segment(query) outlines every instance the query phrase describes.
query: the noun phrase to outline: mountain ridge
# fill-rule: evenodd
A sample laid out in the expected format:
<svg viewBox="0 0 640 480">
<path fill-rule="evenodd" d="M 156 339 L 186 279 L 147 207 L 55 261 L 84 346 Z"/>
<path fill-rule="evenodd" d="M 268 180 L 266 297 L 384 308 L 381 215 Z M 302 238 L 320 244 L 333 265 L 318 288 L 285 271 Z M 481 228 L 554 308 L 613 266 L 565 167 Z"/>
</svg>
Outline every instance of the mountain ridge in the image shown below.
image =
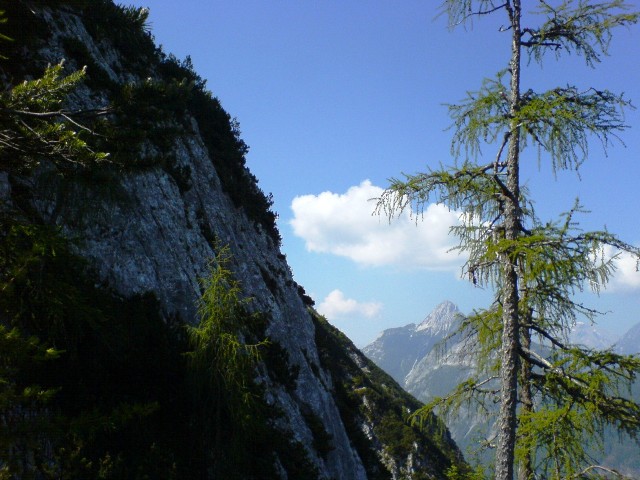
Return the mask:
<svg viewBox="0 0 640 480">
<path fill-rule="evenodd" d="M 434 346 L 452 332 L 461 315 L 459 309 L 451 301 L 443 301 L 418 324 L 412 323 L 404 326 L 384 330 L 374 341 L 362 349 L 363 353 L 389 374 L 402 385 L 404 386 L 406 377 L 418 362 L 428 354 Z"/>
<path fill-rule="evenodd" d="M 637 323 L 628 330 L 615 345 L 615 349 L 620 353 L 625 354 L 640 354 L 640 323 Z"/>
<path fill-rule="evenodd" d="M 459 320 L 462 315 L 456 307 L 446 301 L 437 306 L 424 318 L 423 335 L 416 333 L 418 326 L 412 324 L 385 330 L 371 344 L 364 347 L 362 351 L 379 366 L 390 374 L 395 373 L 395 377 L 402 387 L 421 401 L 427 403 L 438 397 L 445 397 L 457 386 L 469 378 L 474 369 L 474 359 L 468 356 L 464 343 L 456 337 L 455 332 L 459 323 L 452 321 L 451 312 Z M 480 414 L 464 405 L 456 415 L 444 420 L 453 438 L 465 454 L 482 462 L 491 462 L 486 454 L 477 456 L 477 446 L 491 437 L 490 415 L 485 411 Z M 578 322 L 571 334 L 571 341 L 589 348 L 614 349 L 620 353 L 628 354 L 637 353 L 640 349 L 640 324 L 636 324 L 615 344 L 616 338 L 592 324 Z M 633 476 L 640 473 L 640 452 L 631 438 L 619 439 L 614 432 L 609 432 L 604 454 L 606 462 Z M 415 356 L 419 352 L 424 352 L 409 366 L 405 356 Z M 441 342 L 447 338 L 446 350 Z M 638 395 L 637 382 L 633 394 Z"/>
</svg>

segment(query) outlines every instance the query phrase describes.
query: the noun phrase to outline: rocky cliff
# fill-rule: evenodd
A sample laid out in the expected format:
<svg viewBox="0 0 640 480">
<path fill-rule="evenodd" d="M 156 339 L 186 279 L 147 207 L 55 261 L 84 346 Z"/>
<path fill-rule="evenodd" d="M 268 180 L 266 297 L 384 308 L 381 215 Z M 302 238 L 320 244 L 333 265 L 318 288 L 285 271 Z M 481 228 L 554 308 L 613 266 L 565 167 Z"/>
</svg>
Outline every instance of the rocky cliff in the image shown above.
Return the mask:
<svg viewBox="0 0 640 480">
<path fill-rule="evenodd" d="M 86 357 L 103 370 L 109 362 L 123 362 L 119 375 L 132 376 L 132 383 L 149 382 L 150 371 L 161 379 L 149 387 L 153 392 L 159 382 L 166 382 L 161 398 L 148 401 L 170 427 L 189 435 L 187 422 L 173 417 L 183 413 L 193 425 L 199 422 L 188 413 L 167 410 L 183 387 L 180 349 L 157 371 L 159 363 L 130 353 L 141 345 L 123 346 L 106 324 L 120 322 L 129 311 L 136 311 L 122 328 L 123 335 L 133 333 L 141 314 L 137 299 L 145 299 L 145 316 L 159 319 L 157 329 L 170 327 L 162 341 L 156 341 L 154 329 L 144 330 L 137 341 L 154 340 L 149 348 L 160 352 L 164 343 L 175 346 L 183 325 L 198 324 L 197 306 L 202 292 L 200 279 L 207 276 L 209 264 L 223 245 L 231 250 L 231 271 L 241 287 L 243 297 L 252 299 L 247 308 L 262 318 L 262 326 L 245 334 L 246 339 L 267 340 L 270 347 L 255 372 L 268 431 L 263 441 L 256 432 L 245 458 L 261 457 L 260 472 L 245 473 L 244 478 L 443 478 L 444 470 L 461 459 L 456 447 L 442 429 L 423 432 L 407 426 L 403 418 L 417 404 L 309 307 L 313 304 L 295 280 L 279 247 L 279 238 L 270 202 L 244 164 L 245 147 L 236 124 L 208 91 L 189 63 L 168 56 L 153 44 L 142 10 L 115 6 L 109 1 L 2 2 L 8 21 L 5 31 L 14 41 L 6 46 L 1 76 L 4 91 L 26 78 L 38 78 L 45 66 L 64 60 L 67 73 L 87 67 L 87 79 L 67 98 L 66 109 L 103 112 L 91 125 L 95 147 L 111 154 L 102 166 L 65 171 L 43 160 L 28 175 L 6 169 L 0 175 L 3 221 L 22 226 L 54 227 L 55 235 L 71 240 L 69 258 L 88 262 L 77 275 L 87 276 L 86 290 L 110 296 L 107 303 L 79 300 L 105 321 L 94 328 L 91 339 L 78 332 L 74 345 L 98 345 L 115 358 L 96 358 L 98 350 L 77 354 L 78 362 L 88 369 L 66 392 L 92 392 L 87 401 L 102 406 L 99 393 L 78 385 L 94 375 L 87 364 Z M 112 427 L 86 434 L 91 440 L 108 434 L 105 451 L 89 451 L 84 443 L 61 453 L 53 436 L 43 440 L 47 451 L 40 465 L 33 451 L 20 468 L 65 471 L 57 457 L 104 478 L 144 478 L 125 469 L 130 454 L 122 446 L 142 429 Z M 148 450 L 166 448 L 162 456 L 174 478 L 185 475 L 196 451 L 187 446 L 182 454 L 172 450 L 172 442 L 192 445 L 189 441 L 172 439 L 169 433 L 166 440 L 150 438 Z M 65 401 L 89 412 L 91 406 L 68 393 Z M 140 400 L 118 379 L 128 406 Z M 200 475 L 210 479 L 213 469 L 204 460 Z M 61 308 L 66 319 L 76 314 L 64 300 Z M 11 304 L 2 312 L 3 323 L 11 323 Z M 58 271 L 52 276 L 73 285 L 73 279 Z M 60 269 L 59 254 L 48 259 Z M 164 378 L 167 369 L 176 369 L 171 379 Z M 3 241 L 10 237 L 9 227 L 3 229 Z M 142 362 L 147 370 L 133 376 Z M 54 394 L 49 411 L 60 401 Z M 161 472 L 151 478 L 170 478 Z M 160 432 L 156 424 L 149 431 Z"/>
</svg>

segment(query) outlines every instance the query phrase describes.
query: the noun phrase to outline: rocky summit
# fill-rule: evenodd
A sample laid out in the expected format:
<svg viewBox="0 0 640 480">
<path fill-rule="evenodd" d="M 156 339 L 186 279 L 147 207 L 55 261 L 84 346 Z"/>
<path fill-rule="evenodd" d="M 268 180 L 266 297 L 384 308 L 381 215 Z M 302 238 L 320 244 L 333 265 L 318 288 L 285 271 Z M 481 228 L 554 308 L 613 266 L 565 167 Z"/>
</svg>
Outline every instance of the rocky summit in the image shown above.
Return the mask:
<svg viewBox="0 0 640 480">
<path fill-rule="evenodd" d="M 429 354 L 435 346 L 447 336 L 455 331 L 461 316 L 459 309 L 451 301 L 445 301 L 440 304 L 421 322 L 417 325 L 412 323 L 405 326 L 385 330 L 370 344 L 363 348 L 363 352 L 378 365 L 403 386 L 409 374 L 413 371 L 417 364 Z"/>
</svg>

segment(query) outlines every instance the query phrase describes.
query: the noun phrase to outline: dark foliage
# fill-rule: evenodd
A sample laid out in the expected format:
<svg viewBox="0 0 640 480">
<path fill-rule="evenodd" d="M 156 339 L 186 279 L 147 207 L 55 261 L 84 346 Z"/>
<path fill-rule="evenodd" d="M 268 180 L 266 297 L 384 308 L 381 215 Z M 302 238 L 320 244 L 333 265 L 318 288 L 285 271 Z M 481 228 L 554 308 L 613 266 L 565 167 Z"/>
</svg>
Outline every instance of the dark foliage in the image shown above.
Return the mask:
<svg viewBox="0 0 640 480">
<path fill-rule="evenodd" d="M 26 368 L 14 364 L 16 374 L 9 375 L 12 382 L 24 388 L 34 385 L 55 392 L 45 405 L 37 408 L 31 413 L 45 428 L 54 447 L 44 459 L 36 444 L 33 448 L 33 463 L 23 467 L 22 474 L 35 473 L 53 478 L 58 473 L 64 474 L 63 478 L 105 478 L 135 478 L 139 469 L 162 472 L 166 479 L 175 466 L 165 460 L 175 455 L 187 456 L 188 434 L 183 425 L 186 411 L 181 387 L 184 365 L 180 352 L 184 349 L 180 328 L 162 318 L 156 299 L 148 295 L 123 299 L 105 289 L 96 287 L 83 261 L 72 253 L 67 242 L 51 227 L 24 224 L 4 217 L 0 237 L 0 291 L 0 317 L 6 327 L 18 329 L 24 337 L 38 337 L 43 345 L 61 352 L 56 359 Z M 25 445 L 34 443 L 29 429 L 21 433 Z M 3 405 L 3 415 L 10 414 L 16 405 Z M 108 466 L 112 473 L 99 472 Z"/>
<path fill-rule="evenodd" d="M 327 432 L 321 419 L 311 411 L 303 412 L 303 416 L 307 425 L 311 430 L 313 437 L 313 446 L 320 456 L 326 459 L 328 454 L 335 448 L 332 442 L 333 436 Z"/>
<path fill-rule="evenodd" d="M 297 365 L 291 365 L 288 352 L 280 343 L 273 341 L 269 341 L 263 356 L 263 360 L 269 372 L 270 377 L 290 391 L 295 389 L 300 367 Z"/>
<path fill-rule="evenodd" d="M 123 67 L 132 73 L 145 77 L 151 74 L 158 51 L 156 47 L 147 22 L 148 9 L 119 5 L 115 4 L 112 0 L 97 0 L 89 2 L 78 2 L 87 4 L 81 8 L 84 26 L 99 45 L 101 40 L 106 40 L 114 45 L 124 62 Z"/>
<path fill-rule="evenodd" d="M 93 57 L 84 43 L 75 37 L 67 36 L 62 39 L 64 48 L 68 57 L 72 58 L 76 63 L 78 68 L 82 68 L 86 66 L 87 70 L 87 75 L 85 79 L 86 85 L 93 90 L 100 91 L 98 90 L 118 91 L 119 87 L 117 83 L 109 77 L 108 73 L 104 69 Z"/>
<path fill-rule="evenodd" d="M 431 464 L 436 471 L 443 471 L 455 464 L 463 465 L 461 457 L 452 457 L 452 442 L 447 431 L 439 420 L 433 416 L 431 424 L 426 424 L 421 428 L 409 425 L 407 421 L 408 413 L 420 407 L 421 403 L 407 393 L 389 376 L 369 361 L 362 357 L 366 364 L 366 374 L 347 353 L 355 348 L 347 337 L 321 317 L 314 315 L 316 338 L 322 364 L 334 377 L 335 395 L 342 419 L 366 468 L 369 479 L 389 479 L 389 471 L 383 466 L 358 424 L 364 421 L 371 422 L 375 434 L 391 456 L 402 464 L 410 454 L 415 454 L 414 444 L 420 445 L 420 451 L 429 452 Z M 363 399 L 365 396 L 372 407 L 366 407 Z"/>
<path fill-rule="evenodd" d="M 312 307 L 315 305 L 315 301 L 307 294 L 305 290 L 301 285 L 297 285 L 298 294 L 302 300 L 304 304 L 308 307 Z"/>
<path fill-rule="evenodd" d="M 247 424 L 251 428 L 240 431 L 230 415 L 222 415 L 217 426 L 226 440 L 223 450 L 212 456 L 209 444 L 200 442 L 199 431 L 211 424 L 211 419 L 200 417 L 202 402 L 216 401 L 215 396 L 200 400 L 194 389 L 198 382 L 184 355 L 190 349 L 180 320 L 164 317 L 153 294 L 122 298 L 96 284 L 95 277 L 55 228 L 27 224 L 5 216 L 0 223 L 0 308 L 1 346 L 12 346 L 12 356 L 5 347 L 0 364 L 0 455 L 16 476 L 39 475 L 43 478 L 70 478 L 138 479 L 147 478 L 187 479 L 208 478 L 213 466 L 228 479 L 259 479 L 278 478 L 274 465 L 276 457 L 293 478 L 317 479 L 317 470 L 310 462 L 303 446 L 291 440 L 292 436 L 273 427 L 272 423 L 281 413 L 259 401 Z M 267 362 L 295 382 L 296 370 L 289 368 L 285 352 L 270 344 Z M 319 426 L 315 433 L 321 451 L 330 452 L 329 439 Z M 40 398 L 16 397 L 25 389 L 41 392 Z M 17 415 L 26 404 L 30 409 L 30 415 Z M 48 350 L 58 352 L 45 362 Z M 12 328 L 17 330 L 13 337 L 4 334 Z M 262 396 L 259 387 L 255 385 L 257 400 Z M 233 409 L 233 405 L 225 405 L 223 410 Z"/>
<path fill-rule="evenodd" d="M 189 113 L 196 119 L 200 131 L 222 183 L 223 189 L 231 198 L 237 207 L 242 207 L 250 218 L 262 227 L 279 246 L 281 238 L 276 225 L 277 215 L 272 211 L 273 199 L 271 195 L 265 195 L 258 186 L 258 180 L 246 166 L 246 158 L 249 148 L 241 138 L 239 123 L 224 110 L 219 100 L 205 88 L 207 82 L 194 71 L 190 58 L 180 61 L 173 56 L 164 56 L 157 70 L 166 81 L 171 81 L 192 87 L 192 94 L 188 100 Z"/>
<path fill-rule="evenodd" d="M 32 13 L 26 4 L 22 1 L 0 0 L 0 11 L 4 11 L 4 18 L 8 19 L 0 27 L 0 32 L 11 40 L 0 42 L 0 72 L 7 83 L 14 84 L 28 76 L 34 76 L 42 73 L 42 69 L 46 66 L 43 62 L 36 60 L 32 54 L 35 49 L 49 40 L 51 34 L 49 25 L 40 18 Z"/>
</svg>

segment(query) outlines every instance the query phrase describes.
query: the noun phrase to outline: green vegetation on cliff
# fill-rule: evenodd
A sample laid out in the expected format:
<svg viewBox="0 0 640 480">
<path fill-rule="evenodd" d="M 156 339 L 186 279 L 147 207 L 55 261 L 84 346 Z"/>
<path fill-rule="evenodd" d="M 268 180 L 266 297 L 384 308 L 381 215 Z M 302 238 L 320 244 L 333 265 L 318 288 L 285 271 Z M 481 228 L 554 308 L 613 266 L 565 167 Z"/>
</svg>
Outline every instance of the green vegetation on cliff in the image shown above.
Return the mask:
<svg viewBox="0 0 640 480">
<path fill-rule="evenodd" d="M 246 147 L 237 124 L 205 87 L 205 81 L 195 73 L 189 59 L 180 61 L 156 48 L 147 27 L 145 10 L 118 6 L 107 0 L 7 2 L 5 32 L 14 41 L 2 43 L 0 110 L 4 141 L 0 146 L 0 478 L 192 479 L 197 478 L 262 479 L 276 478 L 317 479 L 322 467 L 338 454 L 354 457 L 347 441 L 351 440 L 372 478 L 389 478 L 392 467 L 402 472 L 408 457 L 418 453 L 415 442 L 433 447 L 427 470 L 460 463 L 455 447 L 441 431 L 422 432 L 405 424 L 405 407 L 412 401 L 371 365 L 356 371 L 348 353 L 354 346 L 325 322 L 316 318 L 317 342 L 324 368 L 336 379 L 334 394 L 350 439 L 341 444 L 327 430 L 327 420 L 311 408 L 272 401 L 279 395 L 293 400 L 301 388 L 297 381 L 304 363 L 294 364 L 291 346 L 265 340 L 270 313 L 251 315 L 231 268 L 227 250 L 218 248 L 213 231 L 201 232 L 217 256 L 202 284 L 198 318 L 184 318 L 164 310 L 162 299 L 151 291 L 125 297 L 110 288 L 99 269 L 78 254 L 89 241 L 68 236 L 99 223 L 101 202 L 125 211 L 130 200 L 121 183 L 150 170 L 177 187 L 181 202 L 192 187 L 191 165 L 180 162 L 175 140 L 184 135 L 201 138 L 231 203 L 277 244 L 280 240 L 270 197 L 263 194 L 245 164 Z M 77 217 L 60 214 L 58 200 L 75 187 L 84 192 Z M 93 40 L 86 42 L 59 19 L 77 16 Z M 116 48 L 119 59 L 108 65 L 97 60 L 95 48 Z M 284 298 L 279 281 L 263 272 L 263 279 L 272 296 Z M 290 428 L 290 414 L 312 438 L 306 446 Z M 47 67 L 41 53 L 66 54 L 65 62 Z M 321 384 L 326 376 L 313 361 L 308 363 Z M 362 422 L 373 425 L 374 441 L 364 433 Z M 365 409 L 366 398 L 375 402 L 375 409 Z M 313 303 L 298 286 L 302 302 Z M 309 322 L 302 308 L 302 318 L 290 321 Z"/>
<path fill-rule="evenodd" d="M 84 261 L 71 252 L 69 244 L 54 227 L 25 225 L 4 216 L 0 233 L 0 384 L 0 478 L 127 479 L 157 478 L 178 479 L 206 478 L 214 471 L 229 479 L 278 478 L 274 465 L 276 458 L 288 472 L 302 471 L 311 480 L 316 475 L 303 447 L 272 426 L 281 413 L 263 403 L 261 390 L 253 381 L 255 371 L 249 350 L 254 348 L 239 340 L 260 333 L 261 322 L 250 322 L 227 269 L 215 269 L 202 303 L 203 314 L 201 326 L 185 328 L 180 319 L 163 317 L 157 299 L 151 294 L 125 299 L 98 285 Z M 212 330 L 207 311 L 226 298 L 223 324 Z M 221 342 L 231 346 L 234 354 L 213 348 Z M 270 356 L 268 344 L 263 344 L 266 356 Z M 207 355 L 219 358 L 209 363 Z"/>
<path fill-rule="evenodd" d="M 189 187 L 184 182 L 186 172 L 181 171 L 172 152 L 172 139 L 193 128 L 189 118 L 194 119 L 224 188 L 236 207 L 240 208 L 278 244 L 281 239 L 276 225 L 277 215 L 272 211 L 273 199 L 259 188 L 257 179 L 246 166 L 246 155 L 249 149 L 240 136 L 239 122 L 231 117 L 222 107 L 220 102 L 206 87 L 206 81 L 195 72 L 189 58 L 182 61 L 156 47 L 147 25 L 148 10 L 116 5 L 111 0 L 81 1 L 60 1 L 56 3 L 80 15 L 95 43 L 108 42 L 118 50 L 120 63 L 111 67 L 118 78 L 112 78 L 79 38 L 72 36 L 63 37 L 66 60 L 65 64 L 69 66 L 67 81 L 76 85 L 80 69 L 86 66 L 87 86 L 106 95 L 111 103 L 101 112 L 83 112 L 82 122 L 76 118 L 71 130 L 87 136 L 86 126 L 94 133 L 86 139 L 92 150 L 109 152 L 109 159 L 115 170 L 161 167 L 174 176 L 181 189 Z M 0 62 L 0 78 L 6 86 L 20 84 L 25 77 L 40 77 L 47 64 L 33 54 L 53 37 L 52 27 L 29 9 L 26 2 L 16 1 L 4 6 L 7 20 L 0 31 L 12 40 L 3 43 L 0 52 L 6 58 Z M 132 74 L 144 80 L 130 81 Z M 61 128 L 70 124 L 61 121 Z"/>
<path fill-rule="evenodd" d="M 423 405 L 400 387 L 391 377 L 360 353 L 346 336 L 314 312 L 313 317 L 316 330 L 316 339 L 322 365 L 331 373 L 334 384 L 334 392 L 343 421 L 348 430 L 358 452 L 363 459 L 370 479 L 391 479 L 390 470 L 396 469 L 401 478 L 410 478 L 416 480 L 432 478 L 434 474 L 439 474 L 454 466 L 466 472 L 466 466 L 443 424 L 433 415 L 420 426 L 408 422 L 409 414 Z M 362 428 L 363 424 L 370 425 L 372 431 L 369 435 L 375 436 L 384 447 L 384 455 L 380 458 L 372 448 L 369 438 Z M 413 456 L 415 464 L 410 465 L 404 463 Z"/>
</svg>

